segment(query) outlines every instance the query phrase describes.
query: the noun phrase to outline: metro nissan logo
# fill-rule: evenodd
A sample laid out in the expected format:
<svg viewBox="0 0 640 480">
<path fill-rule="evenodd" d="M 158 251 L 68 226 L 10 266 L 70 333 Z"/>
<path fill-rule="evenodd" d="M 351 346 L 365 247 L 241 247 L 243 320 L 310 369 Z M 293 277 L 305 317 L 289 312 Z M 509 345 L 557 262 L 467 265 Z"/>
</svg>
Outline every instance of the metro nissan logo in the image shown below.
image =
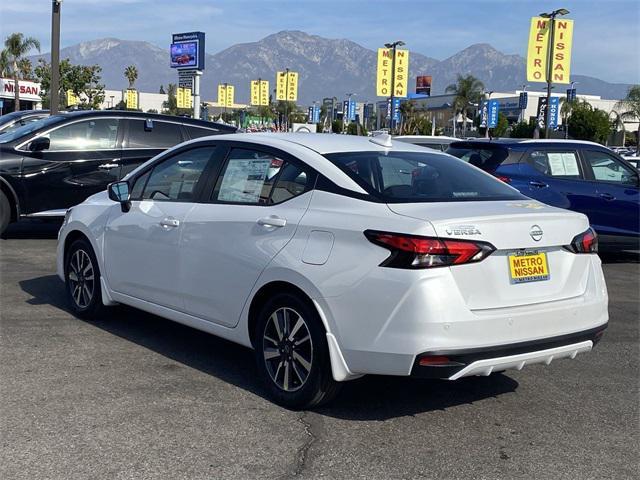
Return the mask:
<svg viewBox="0 0 640 480">
<path fill-rule="evenodd" d="M 540 226 L 537 225 L 533 225 L 530 229 L 530 234 L 531 238 L 535 241 L 540 241 L 543 235 L 543 232 Z"/>
</svg>

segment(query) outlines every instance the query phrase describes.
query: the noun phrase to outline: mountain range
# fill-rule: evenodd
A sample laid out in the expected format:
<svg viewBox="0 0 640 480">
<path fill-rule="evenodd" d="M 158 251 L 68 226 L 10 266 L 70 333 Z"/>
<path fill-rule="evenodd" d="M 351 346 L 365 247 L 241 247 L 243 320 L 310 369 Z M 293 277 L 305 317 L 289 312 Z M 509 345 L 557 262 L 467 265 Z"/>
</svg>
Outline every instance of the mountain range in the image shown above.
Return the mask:
<svg viewBox="0 0 640 480">
<path fill-rule="evenodd" d="M 270 89 L 275 89 L 275 72 L 287 68 L 299 72 L 299 103 L 304 105 L 328 97 L 344 98 L 346 93 L 355 93 L 357 101 L 376 101 L 375 84 L 376 52 L 347 39 L 330 39 L 297 31 L 281 31 L 254 42 L 234 45 L 217 53 L 205 55 L 205 72 L 200 83 L 203 100 L 217 100 L 217 84 L 227 82 L 235 86 L 235 103 L 248 103 L 250 80 L 260 78 L 271 80 Z M 69 58 L 72 63 L 90 65 L 97 64 L 102 67 L 102 80 L 108 89 L 123 89 L 128 85 L 123 73 L 126 66 L 135 65 L 140 73 L 135 87 L 141 91 L 158 92 L 161 84 L 177 83 L 177 72 L 169 67 L 168 48 L 162 48 L 147 42 L 107 38 L 79 43 L 61 50 L 61 58 Z M 414 91 L 416 75 L 431 75 L 433 79 L 432 94 L 443 94 L 446 86 L 455 82 L 457 74 L 471 74 L 480 79 L 490 91 L 513 91 L 525 84 L 525 60 L 522 56 L 504 54 L 488 44 L 474 44 L 441 61 L 411 50 L 409 90 Z M 599 95 L 605 98 L 618 99 L 624 97 L 629 85 L 609 82 L 588 76 L 575 74 L 571 78 L 579 84 L 578 89 L 580 93 Z M 545 84 L 529 84 L 530 89 L 542 89 Z"/>
</svg>

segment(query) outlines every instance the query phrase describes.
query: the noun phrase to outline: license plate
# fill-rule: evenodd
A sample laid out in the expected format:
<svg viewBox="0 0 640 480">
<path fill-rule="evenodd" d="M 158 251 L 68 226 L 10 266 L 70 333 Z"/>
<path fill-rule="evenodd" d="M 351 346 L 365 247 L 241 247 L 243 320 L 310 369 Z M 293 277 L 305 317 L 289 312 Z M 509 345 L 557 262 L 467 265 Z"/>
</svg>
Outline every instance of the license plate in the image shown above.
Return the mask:
<svg viewBox="0 0 640 480">
<path fill-rule="evenodd" d="M 550 277 L 546 253 L 530 252 L 518 252 L 508 255 L 510 271 L 510 279 L 512 284 L 540 281 L 548 280 Z"/>
</svg>

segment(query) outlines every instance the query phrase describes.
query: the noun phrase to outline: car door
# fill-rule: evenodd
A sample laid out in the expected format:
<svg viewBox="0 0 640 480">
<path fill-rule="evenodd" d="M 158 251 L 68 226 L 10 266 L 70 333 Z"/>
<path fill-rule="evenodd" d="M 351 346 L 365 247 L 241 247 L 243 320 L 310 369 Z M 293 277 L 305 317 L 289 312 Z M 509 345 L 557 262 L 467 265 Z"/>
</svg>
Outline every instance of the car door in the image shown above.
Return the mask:
<svg viewBox="0 0 640 480">
<path fill-rule="evenodd" d="M 124 178 L 128 173 L 155 156 L 185 140 L 181 123 L 158 120 L 150 117 L 151 118 L 130 118 L 126 120 L 126 132 L 123 143 L 123 151 L 121 163 L 120 178 Z"/>
<path fill-rule="evenodd" d="M 602 234 L 615 235 L 640 235 L 640 197 L 638 183 L 638 173 L 614 156 L 601 150 L 593 149 L 586 149 L 582 151 L 589 181 L 595 190 L 594 205 L 590 219 L 594 228 Z"/>
<path fill-rule="evenodd" d="M 182 236 L 182 259 L 180 282 L 187 313 L 212 322 L 231 327 L 236 325 L 245 302 L 262 271 L 293 236 L 300 220 L 308 208 L 316 174 L 300 161 L 276 150 L 237 145 L 229 149 L 222 169 L 213 189 L 210 202 L 197 204 L 187 215 Z"/>
<path fill-rule="evenodd" d="M 113 291 L 170 308 L 181 310 L 184 306 L 184 301 L 178 285 L 181 257 L 181 251 L 179 245 L 185 217 L 194 206 L 200 195 L 215 147 L 208 145 L 188 148 L 177 152 L 153 165 L 131 181 L 131 209 L 123 213 L 119 205 L 114 205 L 105 228 L 104 247 L 106 277 Z"/>
<path fill-rule="evenodd" d="M 524 194 L 549 205 L 584 213 L 589 215 L 594 207 L 595 187 L 585 180 L 585 175 L 576 148 L 554 148 L 538 147 L 530 150 L 526 155 L 525 161 L 519 165 L 520 173 L 527 178 L 521 180 L 523 184 L 519 189 Z"/>
<path fill-rule="evenodd" d="M 107 185 L 119 178 L 121 121 L 115 117 L 97 118 L 93 117 L 70 122 L 41 133 L 25 144 L 19 147 L 23 155 L 22 178 L 23 189 L 26 193 L 27 203 L 22 206 L 24 212 L 32 214 L 45 214 L 60 211 L 64 216 L 64 210 L 83 201 L 89 196 L 105 189 Z M 30 146 L 42 139 L 48 139 L 48 147 L 40 151 L 32 151 Z"/>
</svg>

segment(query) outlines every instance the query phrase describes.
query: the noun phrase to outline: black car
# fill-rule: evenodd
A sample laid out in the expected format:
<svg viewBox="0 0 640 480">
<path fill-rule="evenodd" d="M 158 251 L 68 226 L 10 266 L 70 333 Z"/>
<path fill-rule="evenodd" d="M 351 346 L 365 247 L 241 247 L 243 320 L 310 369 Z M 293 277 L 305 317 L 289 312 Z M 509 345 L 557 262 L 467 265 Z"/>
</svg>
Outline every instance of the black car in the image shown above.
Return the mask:
<svg viewBox="0 0 640 480">
<path fill-rule="evenodd" d="M 130 171 L 168 148 L 187 140 L 204 136 L 236 132 L 235 127 L 181 117 L 125 111 L 78 111 L 50 116 L 28 124 L 0 136 L 0 235 L 10 222 L 26 217 L 63 217 L 66 209 L 81 202 L 89 196 L 105 189 L 109 183 L 121 179 Z"/>
<path fill-rule="evenodd" d="M 22 111 L 13 112 L 0 116 L 0 135 L 7 133 L 27 124 L 38 120 L 45 117 L 49 116 L 49 110 L 20 110 Z"/>
</svg>

